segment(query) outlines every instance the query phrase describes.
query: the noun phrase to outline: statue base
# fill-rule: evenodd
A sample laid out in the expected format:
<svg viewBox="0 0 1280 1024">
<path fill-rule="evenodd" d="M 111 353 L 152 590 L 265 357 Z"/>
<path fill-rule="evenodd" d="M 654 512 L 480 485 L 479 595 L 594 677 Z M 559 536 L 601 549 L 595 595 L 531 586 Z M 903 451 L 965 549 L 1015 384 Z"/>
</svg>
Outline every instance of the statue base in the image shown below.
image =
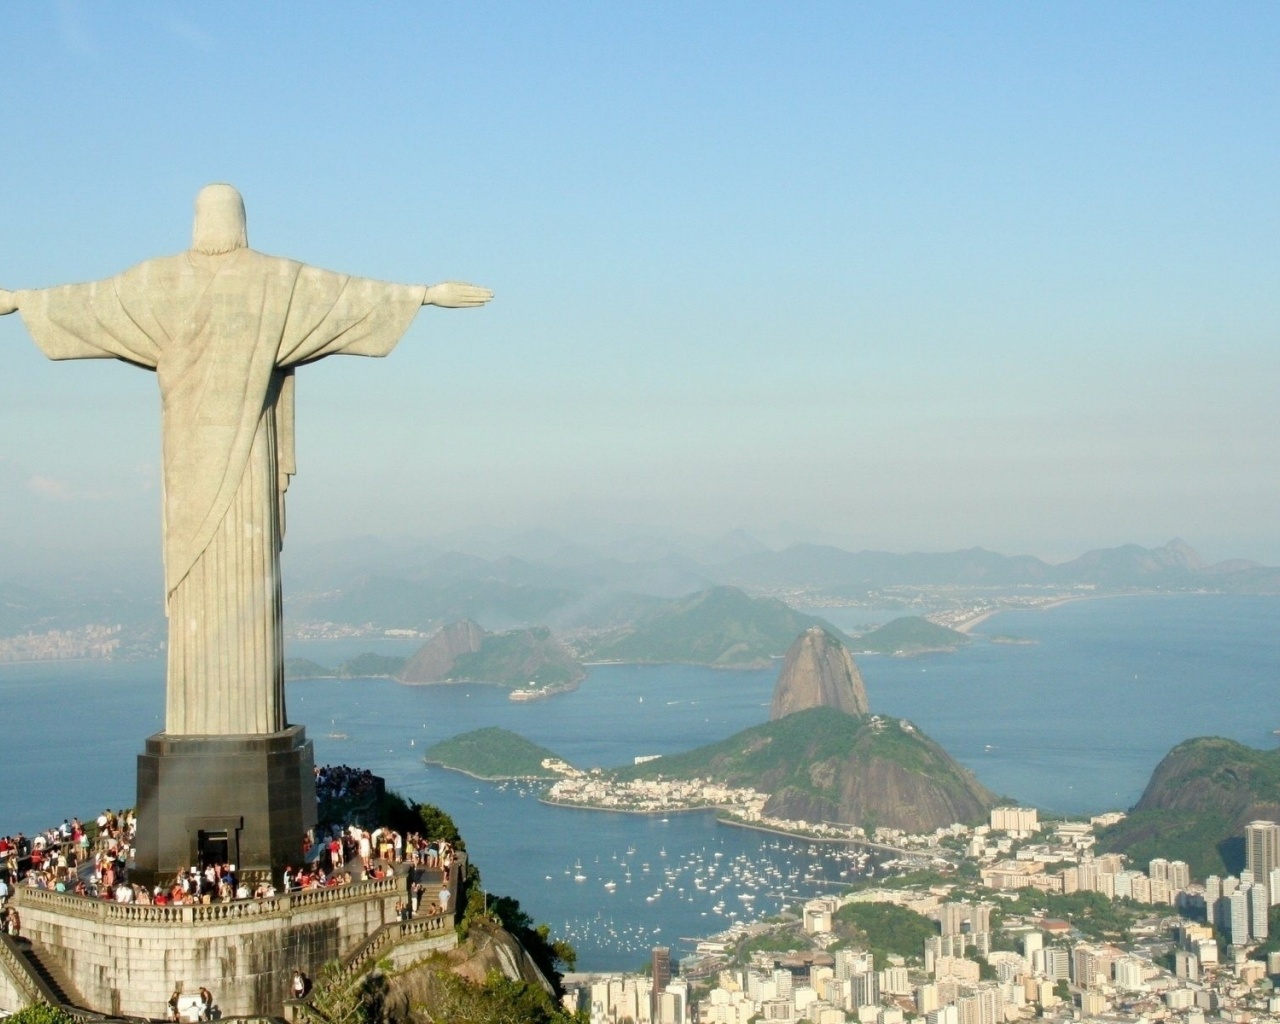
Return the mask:
<svg viewBox="0 0 1280 1024">
<path fill-rule="evenodd" d="M 279 884 L 283 868 L 302 861 L 305 833 L 315 825 L 317 816 L 313 748 L 302 726 L 292 726 L 280 732 L 262 735 L 212 736 L 171 736 L 161 732 L 146 739 L 145 752 L 138 756 L 136 849 L 130 878 L 147 885 L 168 884 L 180 870 L 212 863 L 234 863 L 238 877 L 252 882 L 269 877 Z"/>
</svg>

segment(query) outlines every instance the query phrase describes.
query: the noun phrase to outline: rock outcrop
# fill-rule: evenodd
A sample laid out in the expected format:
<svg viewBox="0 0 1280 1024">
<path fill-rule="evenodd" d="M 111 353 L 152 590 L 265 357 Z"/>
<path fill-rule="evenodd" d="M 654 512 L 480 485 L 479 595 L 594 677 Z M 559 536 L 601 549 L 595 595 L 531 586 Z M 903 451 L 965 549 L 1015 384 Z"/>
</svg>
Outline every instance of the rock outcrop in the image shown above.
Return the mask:
<svg viewBox="0 0 1280 1024">
<path fill-rule="evenodd" d="M 1156 856 L 1185 860 L 1195 876 L 1235 874 L 1246 865 L 1243 836 L 1246 824 L 1257 819 L 1280 821 L 1280 749 L 1260 750 L 1223 737 L 1199 737 L 1180 742 L 1158 763 L 1142 796 L 1123 821 L 1099 833 L 1098 849 L 1125 853 L 1137 864 Z"/>
<path fill-rule="evenodd" d="M 440 629 L 411 657 L 397 677 L 400 682 L 414 684 L 477 682 L 519 687 L 552 687 L 559 691 L 572 688 L 585 677 L 585 670 L 568 649 L 545 627 L 510 630 L 502 633 L 488 633 L 471 620 L 462 620 Z"/>
<path fill-rule="evenodd" d="M 764 814 L 784 818 L 859 824 L 869 831 L 881 825 L 915 833 L 926 832 L 955 823 L 975 824 L 985 821 L 996 799 L 977 779 L 909 721 L 873 715 L 852 716 L 831 708 L 816 706 L 743 731 L 718 743 L 616 772 L 622 778 L 711 779 L 736 787 L 749 787 L 770 795 Z"/>
<path fill-rule="evenodd" d="M 483 986 L 490 978 L 499 975 L 510 982 L 521 983 L 542 991 L 549 1006 L 557 990 L 516 937 L 501 928 L 485 922 L 476 922 L 471 927 L 469 937 L 454 950 L 434 956 L 392 976 L 380 1001 L 376 1018 L 383 1024 L 399 1021 L 469 1019 L 459 1010 L 483 1004 L 459 994 L 457 978 L 473 986 Z M 509 1014 L 514 1008 L 505 1006 Z"/>
<path fill-rule="evenodd" d="M 863 679 L 849 652 L 840 641 L 820 627 L 810 627 L 788 649 L 774 692 L 770 715 L 773 721 L 795 712 L 815 707 L 829 707 L 851 715 L 869 714 L 869 704 Z"/>
<path fill-rule="evenodd" d="M 479 652 L 486 633 L 478 624 L 470 620 L 462 620 L 442 627 L 408 660 L 398 678 L 403 683 L 430 683 L 448 680 L 459 656 Z"/>
<path fill-rule="evenodd" d="M 882 825 L 915 834 L 929 832 L 956 822 L 971 824 L 984 822 L 996 800 L 969 771 L 958 764 L 940 746 L 906 722 L 872 717 L 852 735 L 849 748 L 835 756 L 819 757 L 808 764 L 804 777 L 775 789 L 763 810 L 766 815 L 795 820 L 856 822 L 869 830 Z"/>
</svg>

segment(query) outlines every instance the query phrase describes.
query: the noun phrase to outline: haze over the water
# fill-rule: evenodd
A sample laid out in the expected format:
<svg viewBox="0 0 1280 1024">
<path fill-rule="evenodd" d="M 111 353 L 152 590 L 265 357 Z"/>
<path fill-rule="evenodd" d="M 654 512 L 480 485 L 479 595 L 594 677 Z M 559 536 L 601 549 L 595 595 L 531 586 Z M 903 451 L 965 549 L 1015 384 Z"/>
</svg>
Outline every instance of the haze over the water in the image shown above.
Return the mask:
<svg viewBox="0 0 1280 1024">
<path fill-rule="evenodd" d="M 389 360 L 332 359 L 298 373 L 298 474 L 289 492 L 289 549 L 354 536 L 444 536 L 480 525 L 503 531 L 622 524 L 715 537 L 739 526 L 772 543 L 811 538 L 854 549 L 943 550 L 973 546 L 1063 560 L 1092 548 L 1184 538 L 1210 561 L 1238 556 L 1280 564 L 1280 301 L 1280 7 L 1263 3 L 1156 5 L 677 4 L 423 6 L 86 4 L 72 1 L 9 13 L 0 81 L 5 106 L 0 287 L 20 288 L 96 279 L 189 245 L 192 197 L 207 181 L 230 180 L 244 192 L 253 247 L 330 268 L 398 281 L 472 280 L 495 288 L 495 302 L 474 315 L 427 309 Z M 24 559 L 159 551 L 158 400 L 152 375 L 116 363 L 47 363 L 14 316 L 0 319 L 0 567 Z"/>
</svg>

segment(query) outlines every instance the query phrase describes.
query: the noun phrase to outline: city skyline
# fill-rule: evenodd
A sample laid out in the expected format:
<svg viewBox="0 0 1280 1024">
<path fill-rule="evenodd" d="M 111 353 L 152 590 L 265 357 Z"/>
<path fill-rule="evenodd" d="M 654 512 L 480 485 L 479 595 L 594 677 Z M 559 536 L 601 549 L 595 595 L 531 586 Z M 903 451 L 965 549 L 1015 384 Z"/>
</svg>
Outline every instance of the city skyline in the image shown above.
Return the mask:
<svg viewBox="0 0 1280 1024">
<path fill-rule="evenodd" d="M 358 17 L 339 6 L 306 15 L 239 4 L 215 11 L 66 3 L 11 19 L 6 224 L 0 288 L 99 279 L 189 244 L 191 200 L 205 182 L 227 179 L 244 192 L 253 247 L 349 273 L 424 283 L 446 275 L 493 285 L 497 300 L 475 317 L 428 310 L 387 362 L 351 359 L 303 368 L 298 381 L 299 474 L 290 491 L 287 548 L 367 535 L 436 537 L 479 526 L 573 532 L 609 524 L 718 536 L 740 526 L 768 541 L 811 538 L 856 550 L 988 549 L 1064 561 L 1090 549 L 1183 538 L 1211 561 L 1239 557 L 1280 564 L 1277 381 L 1277 72 L 1272 61 L 1280 15 L 1265 5 L 1110 8 L 1100 4 L 954 10 L 924 5 L 516 10 L 482 5 L 460 12 L 392 5 Z M 0 321 L 0 528 L 3 558 L 154 549 L 160 535 L 156 382 L 112 364 L 52 366 L 12 316 Z"/>
</svg>

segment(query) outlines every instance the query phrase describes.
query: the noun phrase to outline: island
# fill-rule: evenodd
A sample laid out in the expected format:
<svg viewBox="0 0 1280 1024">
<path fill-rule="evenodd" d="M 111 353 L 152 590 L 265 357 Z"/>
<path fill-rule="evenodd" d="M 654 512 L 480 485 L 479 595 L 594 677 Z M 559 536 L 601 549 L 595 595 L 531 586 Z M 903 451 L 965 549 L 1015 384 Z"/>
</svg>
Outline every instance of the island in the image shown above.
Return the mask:
<svg viewBox="0 0 1280 1024">
<path fill-rule="evenodd" d="M 436 765 L 487 781 L 524 780 L 552 780 L 561 778 L 568 766 L 551 751 L 511 731 L 496 727 L 488 727 L 464 733 L 434 744 L 425 751 L 423 760 L 426 765 Z"/>
<path fill-rule="evenodd" d="M 1020 636 L 1008 634 L 998 634 L 988 638 L 990 643 L 997 644 L 1019 646 L 1028 646 L 1037 645 L 1040 641 L 1033 638 L 1028 638 Z"/>
<path fill-rule="evenodd" d="M 908 616 L 895 619 L 855 640 L 855 645 L 861 652 L 905 656 L 927 653 L 949 652 L 971 643 L 970 638 L 965 633 L 936 624 L 922 617 Z"/>
</svg>

